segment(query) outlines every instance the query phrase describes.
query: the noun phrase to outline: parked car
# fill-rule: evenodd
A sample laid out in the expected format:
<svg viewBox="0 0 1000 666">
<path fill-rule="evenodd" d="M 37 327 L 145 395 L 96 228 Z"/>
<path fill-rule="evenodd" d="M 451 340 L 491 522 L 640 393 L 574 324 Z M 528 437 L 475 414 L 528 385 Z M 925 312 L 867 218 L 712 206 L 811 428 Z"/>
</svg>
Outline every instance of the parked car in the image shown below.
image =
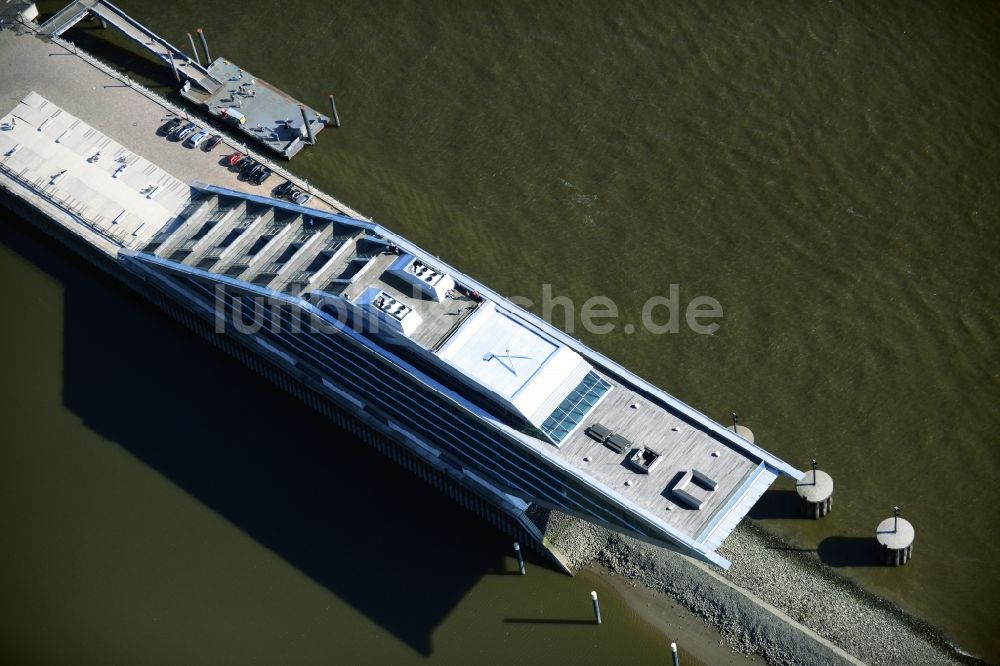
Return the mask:
<svg viewBox="0 0 1000 666">
<path fill-rule="evenodd" d="M 299 196 L 294 199 L 295 203 L 301 206 L 304 206 L 314 197 L 310 194 L 304 193 L 300 193 Z"/>
<path fill-rule="evenodd" d="M 209 134 L 207 130 L 202 129 L 196 133 L 191 135 L 189 139 L 186 141 L 186 145 L 191 148 L 196 148 L 208 138 Z"/>
<path fill-rule="evenodd" d="M 156 131 L 159 136 L 167 136 L 181 125 L 182 121 L 181 119 L 176 117 L 171 119 L 164 124 Z"/>
<path fill-rule="evenodd" d="M 248 156 L 240 156 L 232 167 L 234 170 L 242 173 L 242 170 L 249 165 L 253 163 L 253 159 Z"/>
<path fill-rule="evenodd" d="M 244 159 L 249 159 L 241 153 L 237 151 L 227 156 L 226 161 L 229 167 L 237 167 L 239 162 Z"/>
<path fill-rule="evenodd" d="M 177 132 L 171 137 L 176 141 L 182 141 L 188 136 L 194 132 L 197 128 L 194 123 L 190 123 L 175 131 Z"/>
<path fill-rule="evenodd" d="M 268 179 L 272 172 L 269 168 L 265 166 L 261 169 L 257 171 L 254 175 L 252 182 L 257 185 L 260 185 Z"/>
<path fill-rule="evenodd" d="M 242 167 L 240 168 L 239 177 L 244 180 L 248 178 L 254 170 L 260 166 L 259 164 L 251 158 L 248 158 L 246 162 L 244 162 Z"/>
<path fill-rule="evenodd" d="M 215 148 L 222 140 L 222 136 L 218 134 L 215 134 L 208 138 L 203 147 L 203 151 L 208 152 Z"/>
<path fill-rule="evenodd" d="M 286 181 L 278 186 L 273 190 L 273 194 L 279 197 L 283 197 L 290 192 L 293 188 L 291 181 Z"/>
<path fill-rule="evenodd" d="M 291 190 L 289 190 L 286 196 L 289 200 L 293 201 L 302 194 L 301 190 L 293 187 Z"/>
</svg>

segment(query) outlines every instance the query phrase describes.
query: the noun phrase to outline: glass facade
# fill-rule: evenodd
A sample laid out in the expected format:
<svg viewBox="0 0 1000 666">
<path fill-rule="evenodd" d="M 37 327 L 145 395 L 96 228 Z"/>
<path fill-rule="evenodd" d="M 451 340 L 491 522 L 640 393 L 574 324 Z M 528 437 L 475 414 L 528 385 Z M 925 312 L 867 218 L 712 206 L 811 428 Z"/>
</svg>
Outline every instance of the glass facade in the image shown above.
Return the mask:
<svg viewBox="0 0 1000 666">
<path fill-rule="evenodd" d="M 318 311 L 254 294 L 250 285 L 239 289 L 228 285 L 216 295 L 216 284 L 209 275 L 191 275 L 189 267 L 177 265 L 178 272 L 169 271 L 171 279 L 183 285 L 213 310 L 222 309 L 228 324 L 227 335 L 253 335 L 294 358 L 298 369 L 317 379 L 326 378 L 349 391 L 403 427 L 436 446 L 462 466 L 481 474 L 512 494 L 553 506 L 629 532 L 659 540 L 671 540 L 666 534 L 626 508 L 606 498 L 591 485 L 528 446 L 444 392 L 382 354 L 374 342 L 346 329 L 331 331 L 332 320 Z M 565 411 L 562 422 L 569 422 L 585 403 L 592 406 L 610 386 L 593 372 L 576 388 L 579 395 Z"/>
<path fill-rule="evenodd" d="M 600 399 L 612 386 L 592 370 L 569 395 L 563 400 L 543 423 L 541 429 L 554 443 L 558 444 L 573 430 Z"/>
</svg>

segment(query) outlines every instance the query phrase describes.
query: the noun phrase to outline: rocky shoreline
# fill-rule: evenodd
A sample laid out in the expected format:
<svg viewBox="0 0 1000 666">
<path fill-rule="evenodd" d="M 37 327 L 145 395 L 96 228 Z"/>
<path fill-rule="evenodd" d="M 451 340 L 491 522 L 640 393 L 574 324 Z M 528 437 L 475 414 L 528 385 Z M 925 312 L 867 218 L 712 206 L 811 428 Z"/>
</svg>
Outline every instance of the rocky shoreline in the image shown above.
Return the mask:
<svg viewBox="0 0 1000 666">
<path fill-rule="evenodd" d="M 558 550 L 575 570 L 596 563 L 681 605 L 718 630 L 726 644 L 737 653 L 761 655 L 771 664 L 984 664 L 980 660 L 961 654 L 936 629 L 854 584 L 819 561 L 812 553 L 798 551 L 753 523 L 745 520 L 729 537 L 719 552 L 734 562 L 729 570 L 724 572 L 664 548 L 653 546 L 556 512 L 533 508 L 532 520 L 542 529 L 547 541 Z"/>
</svg>

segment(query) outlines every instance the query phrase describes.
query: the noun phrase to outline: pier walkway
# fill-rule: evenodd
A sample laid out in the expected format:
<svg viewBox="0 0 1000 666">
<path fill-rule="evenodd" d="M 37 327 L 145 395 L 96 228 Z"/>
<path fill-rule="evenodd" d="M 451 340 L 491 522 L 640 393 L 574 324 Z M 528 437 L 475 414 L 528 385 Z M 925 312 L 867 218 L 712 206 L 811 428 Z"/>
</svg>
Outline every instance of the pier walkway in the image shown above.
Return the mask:
<svg viewBox="0 0 1000 666">
<path fill-rule="evenodd" d="M 82 52 L 76 53 L 60 44 L 46 42 L 30 33 L 20 34 L 4 29 L 0 34 L 0 69 L 5 75 L 0 80 L 0 110 L 12 109 L 33 90 L 58 107 L 75 110 L 73 115 L 91 127 L 152 162 L 184 182 L 195 180 L 210 182 L 247 193 L 266 194 L 284 178 L 290 177 L 299 189 L 307 191 L 307 184 L 260 154 L 250 153 L 254 158 L 267 164 L 277 173 L 262 187 L 238 179 L 237 174 L 220 164 L 222 156 L 235 151 L 248 152 L 249 147 L 228 137 L 212 151 L 193 150 L 156 134 L 157 128 L 172 116 L 190 119 L 183 110 L 134 84 L 126 84 L 126 79 Z M 312 190 L 316 196 L 310 203 L 311 207 L 362 217 L 328 196 Z"/>
<path fill-rule="evenodd" d="M 117 30 L 161 61 L 171 66 L 184 83 L 180 90 L 182 97 L 199 106 L 226 126 L 290 159 L 306 146 L 315 142 L 315 137 L 331 122 L 329 117 L 291 97 L 279 89 L 224 58 L 200 64 L 107 0 L 76 0 L 55 14 L 38 28 L 38 35 L 59 41 L 61 35 L 85 18 L 94 17 Z"/>
<path fill-rule="evenodd" d="M 40 26 L 39 33 L 44 36 L 59 36 L 82 20 L 90 16 L 100 19 L 161 60 L 174 68 L 179 75 L 211 94 L 218 92 L 223 86 L 222 82 L 213 77 L 205 67 L 193 61 L 182 51 L 157 35 L 148 28 L 111 3 L 104 0 L 75 0 Z"/>
</svg>

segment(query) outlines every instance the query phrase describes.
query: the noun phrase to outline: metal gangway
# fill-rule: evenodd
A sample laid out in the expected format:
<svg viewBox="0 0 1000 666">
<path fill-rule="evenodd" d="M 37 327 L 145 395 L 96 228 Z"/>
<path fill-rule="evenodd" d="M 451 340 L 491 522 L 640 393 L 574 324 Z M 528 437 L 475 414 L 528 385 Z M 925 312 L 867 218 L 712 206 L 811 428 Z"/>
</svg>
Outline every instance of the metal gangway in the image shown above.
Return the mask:
<svg viewBox="0 0 1000 666">
<path fill-rule="evenodd" d="M 98 18 L 105 24 L 116 29 L 137 44 L 173 68 L 177 74 L 211 94 L 219 90 L 224 84 L 211 75 L 206 68 L 194 61 L 181 50 L 173 46 L 146 27 L 106 0 L 76 0 L 55 14 L 40 26 L 39 33 L 43 35 L 59 36 L 82 20 L 90 16 Z"/>
</svg>

